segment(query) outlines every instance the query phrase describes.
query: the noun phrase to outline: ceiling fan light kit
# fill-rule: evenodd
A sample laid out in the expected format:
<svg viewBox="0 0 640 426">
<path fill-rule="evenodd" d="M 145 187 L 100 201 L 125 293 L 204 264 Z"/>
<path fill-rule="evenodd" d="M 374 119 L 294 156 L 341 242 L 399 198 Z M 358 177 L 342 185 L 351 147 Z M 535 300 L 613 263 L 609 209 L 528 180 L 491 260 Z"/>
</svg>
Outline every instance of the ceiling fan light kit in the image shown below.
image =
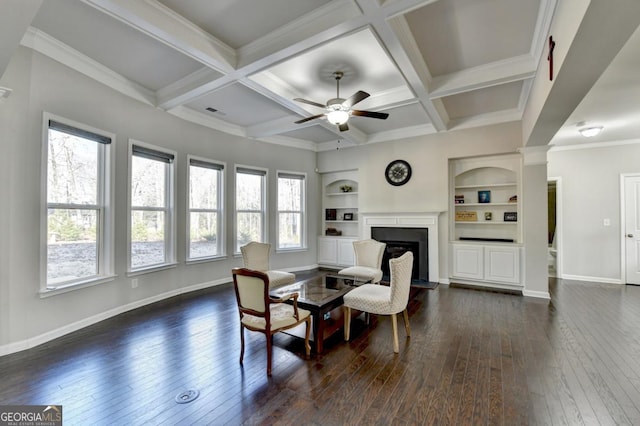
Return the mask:
<svg viewBox="0 0 640 426">
<path fill-rule="evenodd" d="M 339 87 L 339 83 L 344 74 L 342 71 L 337 71 L 333 73 L 336 81 L 336 97 L 327 101 L 326 105 L 300 98 L 294 98 L 295 101 L 326 109 L 325 113 L 304 118 L 295 122 L 297 124 L 303 123 L 318 118 L 325 117 L 332 124 L 337 125 L 340 131 L 345 131 L 349 129 L 347 123 L 351 115 L 381 119 L 385 119 L 390 115 L 385 113 L 366 111 L 352 110 L 352 106 L 370 96 L 369 94 L 363 91 L 359 91 L 347 99 L 340 98 Z"/>
</svg>

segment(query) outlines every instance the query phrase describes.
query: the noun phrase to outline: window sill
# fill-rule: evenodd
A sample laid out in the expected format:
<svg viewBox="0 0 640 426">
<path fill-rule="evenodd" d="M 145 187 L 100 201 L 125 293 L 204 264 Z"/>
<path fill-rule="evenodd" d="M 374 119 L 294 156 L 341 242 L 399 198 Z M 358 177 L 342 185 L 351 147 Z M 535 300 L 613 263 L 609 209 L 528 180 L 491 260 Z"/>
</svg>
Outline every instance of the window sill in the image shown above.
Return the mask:
<svg viewBox="0 0 640 426">
<path fill-rule="evenodd" d="M 280 248 L 275 250 L 276 253 L 287 253 L 300 252 L 304 252 L 308 251 L 308 247 L 301 247 L 299 248 Z"/>
<path fill-rule="evenodd" d="M 117 278 L 117 275 L 108 275 L 69 284 L 63 285 L 53 288 L 48 288 L 40 290 L 39 294 L 40 298 L 45 298 L 69 292 L 80 289 L 94 286 L 113 281 Z"/>
<path fill-rule="evenodd" d="M 204 263 L 219 261 L 224 260 L 228 257 L 225 255 L 219 255 L 221 256 L 217 256 L 207 257 L 201 258 L 187 259 L 185 263 L 188 265 Z"/>
<path fill-rule="evenodd" d="M 156 265 L 144 268 L 128 271 L 126 275 L 129 277 L 155 272 L 163 270 L 170 269 L 177 267 L 178 263 L 174 262 L 172 263 L 168 263 L 160 265 Z"/>
</svg>

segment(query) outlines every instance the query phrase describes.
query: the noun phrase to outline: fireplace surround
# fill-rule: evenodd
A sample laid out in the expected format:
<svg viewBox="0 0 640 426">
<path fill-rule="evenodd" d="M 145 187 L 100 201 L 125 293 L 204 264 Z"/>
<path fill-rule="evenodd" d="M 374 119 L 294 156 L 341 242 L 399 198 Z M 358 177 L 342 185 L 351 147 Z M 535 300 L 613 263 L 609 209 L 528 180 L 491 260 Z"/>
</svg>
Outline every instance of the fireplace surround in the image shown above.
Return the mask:
<svg viewBox="0 0 640 426">
<path fill-rule="evenodd" d="M 439 282 L 439 264 L 438 219 L 441 212 L 394 213 L 372 213 L 366 212 L 360 214 L 361 228 L 361 235 L 365 238 L 373 238 L 372 233 L 372 228 L 419 228 L 426 229 L 428 234 L 427 239 L 426 257 L 428 276 L 429 281 L 434 282 Z"/>
</svg>

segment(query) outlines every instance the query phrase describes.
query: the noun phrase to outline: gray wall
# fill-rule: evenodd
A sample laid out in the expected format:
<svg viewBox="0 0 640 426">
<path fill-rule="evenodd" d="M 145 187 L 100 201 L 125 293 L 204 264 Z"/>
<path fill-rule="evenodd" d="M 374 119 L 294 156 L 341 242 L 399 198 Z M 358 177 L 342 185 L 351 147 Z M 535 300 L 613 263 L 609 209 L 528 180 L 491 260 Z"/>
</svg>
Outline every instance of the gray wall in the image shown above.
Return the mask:
<svg viewBox="0 0 640 426">
<path fill-rule="evenodd" d="M 397 141 L 373 144 L 323 152 L 318 154 L 318 169 L 321 173 L 359 168 L 359 207 L 361 212 L 443 212 L 439 218 L 439 260 L 440 282 L 448 282 L 449 277 L 448 258 L 448 245 L 449 237 L 448 216 L 449 200 L 448 159 L 455 158 L 516 152 L 521 145 L 522 139 L 520 123 L 514 122 L 504 124 L 431 135 Z M 413 175 L 410 181 L 403 186 L 395 187 L 388 184 L 385 179 L 384 172 L 388 163 L 396 159 L 403 159 L 411 163 Z M 540 231 L 546 236 L 546 228 Z"/>
<path fill-rule="evenodd" d="M 640 173 L 640 143 L 635 144 L 615 145 L 604 147 L 589 147 L 584 149 L 552 150 L 548 153 L 548 177 L 561 177 L 562 217 L 558 219 L 562 227 L 562 277 L 593 281 L 621 282 L 621 246 L 622 230 L 620 220 L 621 216 L 620 175 L 624 173 Z M 611 225 L 605 227 L 603 223 L 605 218 L 610 219 Z"/>
<path fill-rule="evenodd" d="M 229 282 L 231 268 L 241 265 L 241 258 L 230 256 L 225 260 L 185 265 L 186 159 L 189 154 L 225 161 L 228 167 L 226 183 L 226 206 L 233 206 L 233 167 L 235 163 L 269 168 L 269 207 L 276 207 L 276 169 L 306 172 L 308 178 L 309 250 L 287 254 L 272 254 L 271 266 L 288 270 L 316 266 L 316 241 L 319 206 L 319 175 L 315 173 L 316 156 L 314 152 L 258 142 L 230 135 L 193 124 L 124 96 L 48 58 L 20 47 L 0 81 L 0 85 L 12 88 L 13 94 L 0 105 L 0 143 L 3 153 L 0 157 L 0 201 L 0 326 L 0 353 L 20 349 L 117 313 L 125 307 L 130 307 L 199 286 Z M 42 115 L 44 111 L 112 132 L 116 134 L 115 219 L 115 273 L 119 276 L 114 281 L 45 298 L 39 298 L 41 191 L 42 167 Z M 127 173 L 127 150 L 129 137 L 177 151 L 177 254 L 179 264 L 176 268 L 140 275 L 138 288 L 132 289 L 126 273 Z M 232 215 L 227 214 L 227 253 L 233 253 L 233 226 Z M 269 216 L 270 242 L 275 243 L 275 214 Z"/>
</svg>

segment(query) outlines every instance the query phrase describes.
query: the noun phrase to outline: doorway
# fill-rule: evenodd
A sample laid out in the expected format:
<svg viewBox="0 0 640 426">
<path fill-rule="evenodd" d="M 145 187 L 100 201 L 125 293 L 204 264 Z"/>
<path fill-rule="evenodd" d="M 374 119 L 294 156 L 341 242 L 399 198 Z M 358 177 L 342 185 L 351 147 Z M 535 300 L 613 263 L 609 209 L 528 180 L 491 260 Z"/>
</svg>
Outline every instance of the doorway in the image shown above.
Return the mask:
<svg viewBox="0 0 640 426">
<path fill-rule="evenodd" d="M 622 214 L 621 225 L 622 229 L 621 236 L 622 260 L 623 282 L 629 284 L 640 285 L 640 218 L 638 213 L 640 212 L 640 174 L 630 174 L 626 175 L 621 175 L 622 199 L 621 214 Z"/>
<path fill-rule="evenodd" d="M 561 177 L 548 177 L 548 234 L 547 238 L 548 244 L 548 275 L 551 277 L 557 277 L 561 279 L 562 275 L 561 228 L 562 214 Z"/>
</svg>

